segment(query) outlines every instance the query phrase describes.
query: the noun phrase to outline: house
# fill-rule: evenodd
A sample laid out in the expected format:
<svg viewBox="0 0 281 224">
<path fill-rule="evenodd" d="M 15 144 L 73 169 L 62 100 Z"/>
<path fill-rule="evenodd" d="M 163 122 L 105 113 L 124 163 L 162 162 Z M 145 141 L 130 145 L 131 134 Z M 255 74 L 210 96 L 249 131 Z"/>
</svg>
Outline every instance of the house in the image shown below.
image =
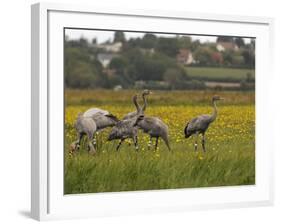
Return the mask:
<svg viewBox="0 0 281 224">
<path fill-rule="evenodd" d="M 113 90 L 115 91 L 119 91 L 123 89 L 122 85 L 117 85 L 115 86 L 114 86 Z"/>
<path fill-rule="evenodd" d="M 108 52 L 117 53 L 121 51 L 123 45 L 122 42 L 118 42 L 114 43 L 107 43 L 96 45 L 97 48 L 103 49 Z"/>
<path fill-rule="evenodd" d="M 228 50 L 238 51 L 239 49 L 239 48 L 236 43 L 232 42 L 225 42 L 221 41 L 217 43 L 216 48 L 219 52 L 222 52 Z"/>
<path fill-rule="evenodd" d="M 176 57 L 177 62 L 184 65 L 188 65 L 194 63 L 194 59 L 192 53 L 189 49 L 186 49 L 182 48 L 184 49 L 179 49 L 179 51 Z"/>
<path fill-rule="evenodd" d="M 107 68 L 113 58 L 117 57 L 118 55 L 110 53 L 99 53 L 97 56 L 98 61 L 101 63 L 104 68 Z"/>
</svg>

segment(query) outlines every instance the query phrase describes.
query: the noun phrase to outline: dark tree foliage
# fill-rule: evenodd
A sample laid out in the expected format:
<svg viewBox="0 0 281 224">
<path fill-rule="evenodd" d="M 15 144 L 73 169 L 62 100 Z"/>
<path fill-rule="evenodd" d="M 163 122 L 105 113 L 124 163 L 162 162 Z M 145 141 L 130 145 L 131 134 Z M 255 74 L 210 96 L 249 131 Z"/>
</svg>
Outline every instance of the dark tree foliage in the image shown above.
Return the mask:
<svg viewBox="0 0 281 224">
<path fill-rule="evenodd" d="M 143 48 L 148 49 L 155 48 L 157 45 L 157 38 L 154 34 L 148 33 L 147 32 L 141 40 L 140 38 L 141 42 L 140 40 L 140 46 Z"/>
<path fill-rule="evenodd" d="M 116 31 L 114 34 L 114 42 L 125 42 L 126 41 L 124 32 L 120 31 Z"/>
<path fill-rule="evenodd" d="M 158 40 L 156 48 L 158 51 L 170 57 L 175 57 L 177 54 L 179 50 L 179 46 L 178 42 L 176 38 L 172 38 L 160 37 Z"/>
<path fill-rule="evenodd" d="M 234 42 L 234 38 L 230 36 L 218 36 L 217 40 L 217 44 L 219 42 Z"/>
<path fill-rule="evenodd" d="M 243 38 L 237 37 L 238 38 L 234 38 L 236 39 L 234 40 L 237 46 L 240 48 L 245 46 L 245 42 L 244 42 Z"/>
<path fill-rule="evenodd" d="M 145 81 L 152 80 L 161 80 L 163 79 L 163 75 L 165 71 L 165 65 L 158 60 L 147 58 L 143 58 L 140 60 L 136 62 L 135 67 L 137 71 L 137 75 L 136 79 L 139 80 L 147 80 Z"/>
<path fill-rule="evenodd" d="M 191 49 L 193 44 L 191 37 L 187 36 L 182 36 L 177 38 L 179 48 L 184 48 Z"/>
<path fill-rule="evenodd" d="M 66 47 L 65 50 L 64 66 L 65 82 L 66 87 L 71 88 L 88 88 L 95 87 L 103 83 L 104 79 L 102 75 L 102 67 L 100 63 L 96 60 L 91 58 L 88 50 L 84 48 L 80 47 Z"/>
<path fill-rule="evenodd" d="M 207 66 L 211 64 L 212 60 L 212 56 L 213 50 L 211 48 L 203 46 L 204 47 L 198 47 L 196 51 L 194 52 L 194 56 L 199 65 Z"/>
<path fill-rule="evenodd" d="M 245 64 L 249 65 L 252 69 L 253 68 L 255 67 L 255 56 L 253 52 L 254 51 L 248 50 L 244 50 L 242 53 L 243 59 L 244 57 Z"/>
</svg>

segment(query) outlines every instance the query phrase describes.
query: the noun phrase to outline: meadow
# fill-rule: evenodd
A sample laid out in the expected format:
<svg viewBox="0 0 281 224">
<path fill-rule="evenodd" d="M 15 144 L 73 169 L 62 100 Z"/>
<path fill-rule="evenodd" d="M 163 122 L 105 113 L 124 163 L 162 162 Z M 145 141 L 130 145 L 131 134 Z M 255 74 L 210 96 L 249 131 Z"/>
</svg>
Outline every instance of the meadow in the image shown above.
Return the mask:
<svg viewBox="0 0 281 224">
<path fill-rule="evenodd" d="M 127 140 L 121 147 L 118 153 L 115 149 L 119 141 L 106 141 L 110 128 L 104 130 L 97 135 L 97 154 L 93 156 L 87 153 L 86 140 L 82 141 L 80 151 L 74 154 L 69 154 L 69 145 L 76 140 L 76 134 L 73 125 L 78 113 L 83 112 L 92 107 L 96 107 L 108 110 L 121 119 L 126 113 L 136 110 L 130 100 L 135 93 L 141 94 L 141 90 L 124 90 L 116 92 L 109 90 L 65 90 L 65 171 L 64 188 L 65 194 L 103 192 L 185 188 L 224 186 L 247 185 L 255 185 L 255 92 L 234 92 L 190 91 L 155 91 L 148 98 L 147 115 L 156 116 L 162 119 L 169 127 L 169 137 L 172 150 L 169 152 L 162 140 L 157 149 L 148 150 L 149 136 L 139 131 L 139 151 L 135 150 L 131 140 Z M 226 100 L 218 102 L 218 118 L 209 128 L 206 134 L 206 154 L 199 143 L 198 151 L 194 151 L 194 136 L 185 140 L 183 131 L 187 121 L 198 115 L 212 113 L 211 99 L 214 94 L 218 94 Z"/>
<path fill-rule="evenodd" d="M 236 68 L 235 69 L 231 68 L 227 68 L 209 67 L 186 67 L 186 70 L 189 76 L 192 78 L 204 81 L 212 81 L 233 82 L 239 82 L 247 79 L 247 73 L 251 73 L 251 79 L 255 79 L 255 71 L 254 69 Z"/>
</svg>

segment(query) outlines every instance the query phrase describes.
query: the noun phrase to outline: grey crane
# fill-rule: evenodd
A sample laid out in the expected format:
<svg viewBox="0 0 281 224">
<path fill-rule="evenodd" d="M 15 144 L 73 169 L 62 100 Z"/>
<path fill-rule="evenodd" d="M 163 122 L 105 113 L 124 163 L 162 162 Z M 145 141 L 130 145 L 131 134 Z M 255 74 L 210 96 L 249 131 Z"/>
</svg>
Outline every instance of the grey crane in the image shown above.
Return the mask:
<svg viewBox="0 0 281 224">
<path fill-rule="evenodd" d="M 204 152 L 206 152 L 205 143 L 205 133 L 207 130 L 210 124 L 216 120 L 218 112 L 217 111 L 216 101 L 224 99 L 219 96 L 213 96 L 212 99 L 213 109 L 213 113 L 210 115 L 201 115 L 194 118 L 191 121 L 187 123 L 185 128 L 184 129 L 185 138 L 189 138 L 191 135 L 195 134 L 196 136 L 195 142 L 194 147 L 195 145 L 195 150 L 197 150 L 198 135 L 201 134 L 202 136 L 202 147 Z"/>
<path fill-rule="evenodd" d="M 70 151 L 71 153 L 78 150 L 79 149 L 82 138 L 85 135 L 87 135 L 88 139 L 88 152 L 92 154 L 95 154 L 96 152 L 94 145 L 92 143 L 93 138 L 95 133 L 97 129 L 95 121 L 92 118 L 83 116 L 83 113 L 79 113 L 74 125 L 77 135 L 77 140 L 71 144 L 70 149 Z"/>
<path fill-rule="evenodd" d="M 83 116 L 89 117 L 99 114 L 103 115 L 107 115 L 111 113 L 107 111 L 99 108 L 91 108 L 89 109 L 88 110 L 84 112 Z"/>
<path fill-rule="evenodd" d="M 97 108 L 91 108 L 84 112 L 83 117 L 90 117 L 95 121 L 97 129 L 94 138 L 93 142 L 96 147 L 97 144 L 97 138 L 96 136 L 99 132 L 105 128 L 114 126 L 119 121 L 117 117 L 108 112 L 108 111 Z"/>
<path fill-rule="evenodd" d="M 136 106 L 137 110 L 133 112 L 131 112 L 125 115 L 123 118 L 124 119 L 132 118 L 138 115 L 138 110 L 141 110 L 143 114 L 146 109 L 147 105 L 147 101 L 146 97 L 150 94 L 153 93 L 149 90 L 145 90 L 142 92 L 142 96 L 143 102 L 144 103 L 142 108 L 141 109 L 137 102 L 133 104 L 137 105 Z"/>
<path fill-rule="evenodd" d="M 142 112 L 137 103 L 137 96 L 136 94 L 133 98 L 133 102 L 135 105 L 137 109 L 137 116 L 135 116 L 131 118 L 124 119 L 118 122 L 117 123 L 112 129 L 109 135 L 108 139 L 109 141 L 117 139 L 120 139 L 120 141 L 116 149 L 118 151 L 123 141 L 128 138 L 132 138 L 133 139 L 136 150 L 138 150 L 138 140 L 137 135 L 138 131 L 138 127 L 135 126 L 136 121 L 138 117 L 138 115 L 142 114 Z"/>
<path fill-rule="evenodd" d="M 160 136 L 164 141 L 169 150 L 171 150 L 169 143 L 168 134 L 168 127 L 160 118 L 156 117 L 155 117 L 140 115 L 137 119 L 135 125 L 136 126 L 143 130 L 143 132 L 148 134 L 150 135 L 149 148 L 149 150 L 152 142 L 152 138 L 156 138 L 155 149 L 156 151 L 157 147 L 159 138 Z"/>
<path fill-rule="evenodd" d="M 100 131 L 104 129 L 104 128 L 111 127 L 117 124 L 118 120 L 119 121 L 117 117 L 111 114 L 105 115 L 99 114 L 97 114 L 90 117 L 95 121 L 97 127 L 97 131 Z"/>
<path fill-rule="evenodd" d="M 83 117 L 91 117 L 95 122 L 97 126 L 97 131 L 99 131 L 107 127 L 111 127 L 113 126 L 119 121 L 117 117 L 108 112 L 108 111 L 97 108 L 90 108 L 85 112 L 83 113 Z"/>
</svg>

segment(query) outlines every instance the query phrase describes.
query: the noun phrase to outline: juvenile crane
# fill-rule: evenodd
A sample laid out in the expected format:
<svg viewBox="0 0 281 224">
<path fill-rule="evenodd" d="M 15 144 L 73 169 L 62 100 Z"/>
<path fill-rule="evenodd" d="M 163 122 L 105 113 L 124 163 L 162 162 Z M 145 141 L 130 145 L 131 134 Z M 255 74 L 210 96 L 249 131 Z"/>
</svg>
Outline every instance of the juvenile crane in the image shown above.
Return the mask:
<svg viewBox="0 0 281 224">
<path fill-rule="evenodd" d="M 96 135 L 105 128 L 114 126 L 119 121 L 117 117 L 108 112 L 108 111 L 97 108 L 91 108 L 84 112 L 83 117 L 89 117 L 93 119 L 95 121 L 97 130 L 93 141 L 94 145 L 97 145 L 97 137 Z"/>
<path fill-rule="evenodd" d="M 216 101 L 224 99 L 218 96 L 213 96 L 212 99 L 213 109 L 213 113 L 210 115 L 201 115 L 194 118 L 189 122 L 187 124 L 184 130 L 185 138 L 189 138 L 190 136 L 194 134 L 196 135 L 195 143 L 194 146 L 196 151 L 197 149 L 198 135 L 201 134 L 202 136 L 202 147 L 204 152 L 206 152 L 205 143 L 205 133 L 207 130 L 210 124 L 216 120 L 218 112 L 217 110 Z"/>
<path fill-rule="evenodd" d="M 118 151 L 123 141 L 128 138 L 132 138 L 134 142 L 135 148 L 137 151 L 138 149 L 138 140 L 137 135 L 138 131 L 138 127 L 135 126 L 136 121 L 138 117 L 142 112 L 137 103 L 137 96 L 136 94 L 133 98 L 133 102 L 137 109 L 137 115 L 131 118 L 124 119 L 118 122 L 117 123 L 112 129 L 109 135 L 108 139 L 109 141 L 117 139 L 120 139 L 120 141 L 116 149 Z"/>
<path fill-rule="evenodd" d="M 138 110 L 142 110 L 141 111 L 143 114 L 146 109 L 147 105 L 147 101 L 146 97 L 150 94 L 152 93 L 152 92 L 148 90 L 144 90 L 142 93 L 142 95 L 143 103 L 144 103 L 142 108 L 141 109 L 138 103 L 135 104 L 137 104 L 136 106 L 137 110 L 133 112 L 131 112 L 124 116 L 123 119 L 133 118 L 134 117 L 138 115 Z"/>
<path fill-rule="evenodd" d="M 88 109 L 88 110 L 84 112 L 83 116 L 90 117 L 91 117 L 98 114 L 103 115 L 107 115 L 111 113 L 107 111 L 99 108 L 92 108 Z"/>
<path fill-rule="evenodd" d="M 88 139 L 88 152 L 92 154 L 95 154 L 96 152 L 94 145 L 92 143 L 93 138 L 96 131 L 97 130 L 96 125 L 96 124 L 92 118 L 83 116 L 83 113 L 79 113 L 75 123 L 74 126 L 76 130 L 77 136 L 77 140 L 71 144 L 70 149 L 70 151 L 71 153 L 78 150 L 80 146 L 81 140 L 84 135 L 87 135 Z"/>
<path fill-rule="evenodd" d="M 119 121 L 117 117 L 111 114 L 105 115 L 99 114 L 97 114 L 90 117 L 91 118 L 95 121 L 97 128 L 97 132 L 103 130 L 104 128 L 111 127 L 117 124 L 118 120 Z M 84 114 L 83 117 L 86 117 Z"/>
<path fill-rule="evenodd" d="M 168 134 L 168 127 L 160 118 L 156 117 L 155 117 L 140 115 L 137 119 L 135 125 L 136 126 L 137 126 L 144 131 L 143 132 L 148 134 L 150 135 L 149 148 L 149 150 L 152 142 L 152 138 L 156 138 L 155 149 L 156 151 L 157 147 L 159 138 L 160 136 L 164 141 L 169 150 L 171 150 L 169 143 Z"/>
</svg>

